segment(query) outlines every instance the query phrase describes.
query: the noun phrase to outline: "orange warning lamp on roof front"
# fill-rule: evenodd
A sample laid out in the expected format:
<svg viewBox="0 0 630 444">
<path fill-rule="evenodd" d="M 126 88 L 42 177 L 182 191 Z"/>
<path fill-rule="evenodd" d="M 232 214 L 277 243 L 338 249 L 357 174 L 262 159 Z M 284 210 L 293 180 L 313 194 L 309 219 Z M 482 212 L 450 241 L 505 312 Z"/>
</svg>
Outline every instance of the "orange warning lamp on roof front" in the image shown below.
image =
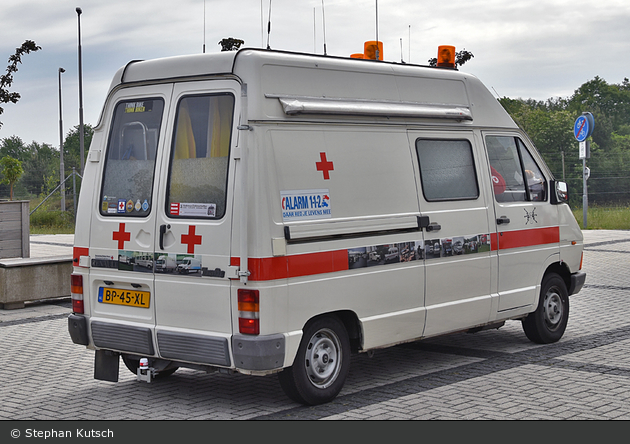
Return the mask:
<svg viewBox="0 0 630 444">
<path fill-rule="evenodd" d="M 455 47 L 448 45 L 443 45 L 439 46 L 438 45 L 437 66 L 440 67 L 451 68 L 455 68 Z"/>
<path fill-rule="evenodd" d="M 355 53 L 350 55 L 351 58 L 359 59 L 363 59 L 364 58 L 364 54 L 362 53 Z"/>
<path fill-rule="evenodd" d="M 371 60 L 377 60 L 376 52 L 378 49 L 378 60 L 383 60 L 383 42 L 379 41 L 366 41 L 364 44 L 364 58 Z"/>
</svg>

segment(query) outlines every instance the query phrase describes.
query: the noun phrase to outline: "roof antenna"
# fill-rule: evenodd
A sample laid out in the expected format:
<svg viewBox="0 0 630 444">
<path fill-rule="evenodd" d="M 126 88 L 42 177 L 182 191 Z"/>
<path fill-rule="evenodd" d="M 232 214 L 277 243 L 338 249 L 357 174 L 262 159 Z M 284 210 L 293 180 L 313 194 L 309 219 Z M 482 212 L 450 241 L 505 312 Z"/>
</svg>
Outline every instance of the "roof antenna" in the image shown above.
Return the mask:
<svg viewBox="0 0 630 444">
<path fill-rule="evenodd" d="M 379 48 L 378 31 L 378 0 L 376 0 L 376 45 L 375 56 L 375 60 L 380 60 Z"/>
<path fill-rule="evenodd" d="M 323 41 L 324 51 L 324 55 L 327 55 L 326 42 L 326 32 L 325 19 L 324 0 L 322 0 L 322 7 L 323 27 Z"/>
<path fill-rule="evenodd" d="M 271 49 L 269 43 L 270 34 L 271 30 L 271 6 L 272 0 L 270 0 L 269 3 L 268 23 L 267 38 L 267 49 L 269 50 Z"/>
<path fill-rule="evenodd" d="M 407 25 L 409 26 L 409 32 L 408 49 L 409 54 L 408 57 L 408 62 L 411 63 L 411 29 L 411 25 Z"/>
<path fill-rule="evenodd" d="M 403 40 L 404 39 L 400 38 L 400 42 L 401 58 L 401 63 L 403 64 L 405 63 L 403 57 Z"/>
</svg>

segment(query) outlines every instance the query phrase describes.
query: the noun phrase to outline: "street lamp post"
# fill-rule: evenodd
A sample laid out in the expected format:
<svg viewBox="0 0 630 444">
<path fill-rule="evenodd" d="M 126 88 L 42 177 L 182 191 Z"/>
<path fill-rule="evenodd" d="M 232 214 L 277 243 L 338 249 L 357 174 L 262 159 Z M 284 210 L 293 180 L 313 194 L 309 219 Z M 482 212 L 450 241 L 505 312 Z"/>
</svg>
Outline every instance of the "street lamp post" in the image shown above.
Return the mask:
<svg viewBox="0 0 630 444">
<path fill-rule="evenodd" d="M 82 11 L 80 7 L 77 7 L 76 10 L 78 17 L 78 61 L 79 83 L 79 129 L 80 151 L 80 167 L 81 177 L 83 177 L 84 169 L 84 135 L 83 112 L 82 80 L 82 66 L 81 43 L 81 27 L 80 18 Z"/>
<path fill-rule="evenodd" d="M 65 176 L 64 166 L 63 145 L 63 133 L 62 110 L 62 99 L 61 78 L 61 74 L 65 72 L 65 69 L 60 67 L 58 70 L 59 88 L 59 136 L 60 144 L 59 142 L 60 154 L 60 172 L 61 194 L 61 211 L 65 211 L 66 208 L 65 203 L 65 186 L 64 182 Z"/>
</svg>

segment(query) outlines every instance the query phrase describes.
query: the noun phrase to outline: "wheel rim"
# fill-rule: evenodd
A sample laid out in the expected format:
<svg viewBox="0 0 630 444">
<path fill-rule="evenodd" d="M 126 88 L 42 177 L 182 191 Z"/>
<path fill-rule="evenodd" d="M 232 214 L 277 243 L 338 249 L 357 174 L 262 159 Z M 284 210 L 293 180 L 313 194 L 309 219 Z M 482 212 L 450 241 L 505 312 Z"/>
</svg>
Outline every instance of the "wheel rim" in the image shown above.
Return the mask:
<svg viewBox="0 0 630 444">
<path fill-rule="evenodd" d="M 332 330 L 328 329 L 321 329 L 310 338 L 305 355 L 305 365 L 310 382 L 317 388 L 324 389 L 330 386 L 336 379 L 341 369 L 342 356 L 340 340 Z"/>
<path fill-rule="evenodd" d="M 548 327 L 552 330 L 559 326 L 564 316 L 564 307 L 561 296 L 556 288 L 552 288 L 545 294 L 544 305 L 544 320 Z"/>
</svg>

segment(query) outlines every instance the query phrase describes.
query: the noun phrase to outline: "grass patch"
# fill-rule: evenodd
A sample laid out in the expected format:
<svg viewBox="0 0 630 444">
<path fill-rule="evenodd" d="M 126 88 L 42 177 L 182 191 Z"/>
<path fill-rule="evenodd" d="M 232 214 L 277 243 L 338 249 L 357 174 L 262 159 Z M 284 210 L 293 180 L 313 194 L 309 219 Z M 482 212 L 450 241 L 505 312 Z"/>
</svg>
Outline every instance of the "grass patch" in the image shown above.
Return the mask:
<svg viewBox="0 0 630 444">
<path fill-rule="evenodd" d="M 630 230 L 630 206 L 603 207 L 593 206 L 589 206 L 587 210 L 587 229 L 598 230 Z M 577 208 L 572 211 L 581 229 L 584 229 L 583 224 L 584 220 L 582 208 Z"/>
<path fill-rule="evenodd" d="M 31 212 L 37 208 L 30 216 L 30 234 L 74 234 L 75 229 L 75 225 L 72 201 L 66 203 L 66 211 L 61 211 L 59 201 L 52 198 L 45 202 L 38 208 L 37 207 L 42 201 L 42 197 L 30 199 L 30 210 Z"/>
</svg>

